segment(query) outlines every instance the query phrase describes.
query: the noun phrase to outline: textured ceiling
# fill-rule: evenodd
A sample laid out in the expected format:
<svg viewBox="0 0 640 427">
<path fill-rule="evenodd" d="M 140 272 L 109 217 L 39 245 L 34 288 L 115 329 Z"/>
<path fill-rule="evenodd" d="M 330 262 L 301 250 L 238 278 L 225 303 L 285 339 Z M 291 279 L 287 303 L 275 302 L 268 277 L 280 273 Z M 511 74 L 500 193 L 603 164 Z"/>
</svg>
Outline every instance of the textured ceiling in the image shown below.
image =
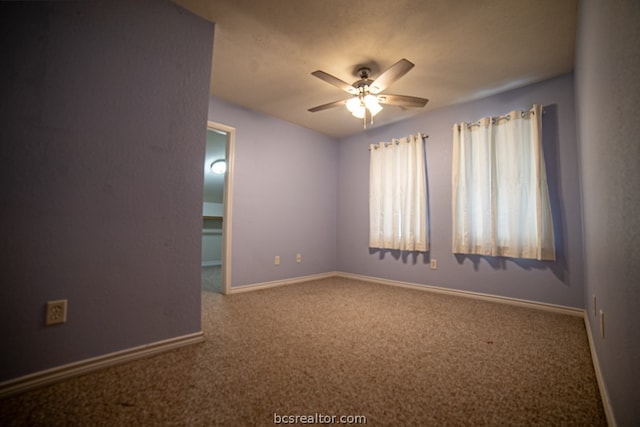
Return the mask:
<svg viewBox="0 0 640 427">
<path fill-rule="evenodd" d="M 373 78 L 400 59 L 405 57 L 416 66 L 384 92 L 429 98 L 426 108 L 405 110 L 389 105 L 375 117 L 374 126 L 380 126 L 445 106 L 485 96 L 573 71 L 577 0 L 385 0 L 177 0 L 177 3 L 216 24 L 211 85 L 211 94 L 221 99 L 339 138 L 362 131 L 362 121 L 352 117 L 343 107 L 312 113 L 307 108 L 346 98 L 347 94 L 311 75 L 314 70 L 322 70 L 350 83 L 357 80 L 355 72 L 359 65 L 370 66 Z"/>
</svg>

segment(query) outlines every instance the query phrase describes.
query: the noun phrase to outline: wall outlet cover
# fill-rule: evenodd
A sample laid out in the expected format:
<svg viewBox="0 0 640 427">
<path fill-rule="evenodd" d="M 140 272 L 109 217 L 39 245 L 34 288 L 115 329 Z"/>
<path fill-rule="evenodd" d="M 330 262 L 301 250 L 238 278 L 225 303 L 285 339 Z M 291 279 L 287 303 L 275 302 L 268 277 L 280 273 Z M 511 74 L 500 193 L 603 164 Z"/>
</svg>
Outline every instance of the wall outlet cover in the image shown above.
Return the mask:
<svg viewBox="0 0 640 427">
<path fill-rule="evenodd" d="M 52 325 L 64 323 L 67 321 L 67 299 L 60 300 L 48 301 L 46 305 L 46 325 Z"/>
</svg>

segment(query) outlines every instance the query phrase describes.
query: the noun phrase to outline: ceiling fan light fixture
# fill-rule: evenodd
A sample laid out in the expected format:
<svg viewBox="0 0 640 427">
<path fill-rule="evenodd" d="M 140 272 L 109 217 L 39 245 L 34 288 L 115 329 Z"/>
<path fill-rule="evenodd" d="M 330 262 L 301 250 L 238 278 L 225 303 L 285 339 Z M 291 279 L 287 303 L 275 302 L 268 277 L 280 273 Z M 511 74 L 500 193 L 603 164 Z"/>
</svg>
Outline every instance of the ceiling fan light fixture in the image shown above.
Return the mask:
<svg viewBox="0 0 640 427">
<path fill-rule="evenodd" d="M 346 101 L 346 106 L 348 110 L 352 113 L 353 113 L 360 110 L 362 106 L 361 105 L 360 97 L 356 96 Z"/>
<path fill-rule="evenodd" d="M 358 118 L 363 118 L 365 114 L 365 106 L 361 100 L 361 97 L 356 96 L 346 101 L 346 105 L 347 109 L 352 113 L 352 115 Z"/>
<path fill-rule="evenodd" d="M 364 118 L 366 110 L 364 105 L 361 104 L 355 108 L 352 112 L 352 114 L 353 116 L 361 119 Z"/>
<path fill-rule="evenodd" d="M 226 170 L 226 161 L 223 159 L 218 159 L 210 164 L 210 168 L 213 173 L 217 175 L 225 174 Z"/>
<path fill-rule="evenodd" d="M 364 103 L 366 107 L 370 112 L 372 116 L 374 116 L 380 112 L 383 108 L 379 103 L 376 95 L 368 94 L 364 97 Z"/>
</svg>

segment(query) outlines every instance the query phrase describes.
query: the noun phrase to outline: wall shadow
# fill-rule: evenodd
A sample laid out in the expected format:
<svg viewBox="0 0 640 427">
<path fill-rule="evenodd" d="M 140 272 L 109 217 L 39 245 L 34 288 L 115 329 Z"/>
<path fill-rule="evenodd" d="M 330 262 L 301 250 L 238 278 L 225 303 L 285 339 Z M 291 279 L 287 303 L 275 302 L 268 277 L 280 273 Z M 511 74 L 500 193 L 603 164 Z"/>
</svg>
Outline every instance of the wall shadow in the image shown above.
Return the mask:
<svg viewBox="0 0 640 427">
<path fill-rule="evenodd" d="M 419 262 L 426 265 L 430 264 L 430 252 L 404 251 L 391 249 L 369 248 L 369 254 L 371 255 L 378 254 L 378 259 L 383 260 L 386 256 L 390 256 L 396 260 L 401 260 L 403 264 L 408 264 L 417 265 Z"/>
<path fill-rule="evenodd" d="M 524 270 L 535 270 L 554 269 L 550 266 L 558 261 L 542 261 L 531 259 L 523 259 L 506 257 L 471 254 L 463 254 L 457 253 L 453 255 L 460 266 L 468 259 L 473 265 L 475 271 L 479 271 L 479 266 L 482 260 L 483 260 L 491 267 L 496 270 L 507 270 L 509 264 L 515 265 Z"/>
<path fill-rule="evenodd" d="M 565 232 L 565 222 L 566 220 L 560 194 L 561 169 L 559 160 L 560 158 L 558 109 L 556 104 L 544 106 L 544 113 L 542 119 L 542 139 L 550 201 L 553 224 L 556 258 L 555 262 L 542 262 L 543 265 L 547 266 L 559 280 L 565 283 L 565 273 L 567 269 L 567 264 L 565 250 L 566 250 L 565 243 L 566 239 Z"/>
</svg>

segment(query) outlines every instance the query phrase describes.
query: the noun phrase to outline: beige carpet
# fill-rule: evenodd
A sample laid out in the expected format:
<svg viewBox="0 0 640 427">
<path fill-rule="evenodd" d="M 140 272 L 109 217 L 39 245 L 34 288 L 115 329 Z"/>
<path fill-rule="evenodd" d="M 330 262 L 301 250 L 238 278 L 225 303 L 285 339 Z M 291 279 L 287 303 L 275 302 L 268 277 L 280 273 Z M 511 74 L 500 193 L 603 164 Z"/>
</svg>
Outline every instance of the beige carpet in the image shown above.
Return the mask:
<svg viewBox="0 0 640 427">
<path fill-rule="evenodd" d="M 367 425 L 474 425 L 606 426 L 582 318 L 517 307 L 336 278 L 228 296 L 203 291 L 203 326 L 206 342 L 100 371 L 0 401 L 1 425 L 274 425 L 274 416 L 304 415 L 343 416 L 366 416 Z"/>
<path fill-rule="evenodd" d="M 213 292 L 222 293 L 222 277 L 221 266 L 203 266 L 201 269 L 201 289 L 204 291 L 208 291 Z"/>
</svg>

